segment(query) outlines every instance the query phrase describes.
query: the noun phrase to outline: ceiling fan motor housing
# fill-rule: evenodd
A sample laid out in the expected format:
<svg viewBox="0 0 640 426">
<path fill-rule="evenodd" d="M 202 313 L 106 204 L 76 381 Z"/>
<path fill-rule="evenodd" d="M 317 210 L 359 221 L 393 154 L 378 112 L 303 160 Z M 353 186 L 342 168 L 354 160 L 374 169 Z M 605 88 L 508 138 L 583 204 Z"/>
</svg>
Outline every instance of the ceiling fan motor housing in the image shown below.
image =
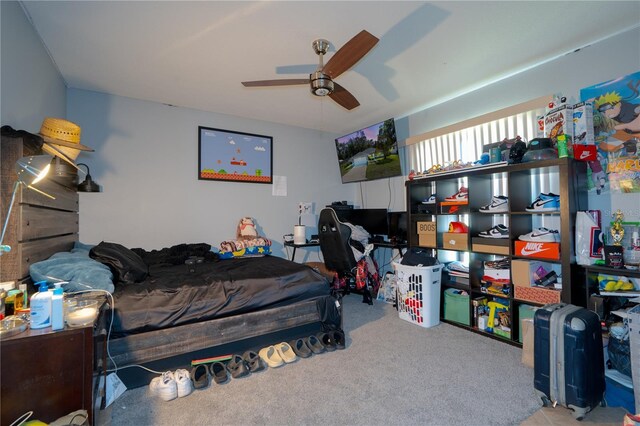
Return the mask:
<svg viewBox="0 0 640 426">
<path fill-rule="evenodd" d="M 333 93 L 334 89 L 334 83 L 328 75 L 324 74 L 320 71 L 316 71 L 310 75 L 311 93 L 317 96 L 325 96 Z"/>
</svg>

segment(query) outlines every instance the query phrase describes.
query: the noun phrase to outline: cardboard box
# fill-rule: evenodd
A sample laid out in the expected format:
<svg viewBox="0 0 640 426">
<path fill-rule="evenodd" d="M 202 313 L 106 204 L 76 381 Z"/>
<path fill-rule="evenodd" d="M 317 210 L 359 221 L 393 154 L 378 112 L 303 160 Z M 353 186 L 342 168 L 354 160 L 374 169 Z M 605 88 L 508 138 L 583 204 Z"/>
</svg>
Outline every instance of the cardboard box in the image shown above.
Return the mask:
<svg viewBox="0 0 640 426">
<path fill-rule="evenodd" d="M 472 237 L 472 251 L 477 252 L 487 253 L 494 254 L 499 254 L 510 255 L 510 239 L 496 239 L 477 237 Z"/>
<path fill-rule="evenodd" d="M 529 287 L 534 285 L 536 280 L 542 278 L 546 273 L 554 271 L 560 276 L 560 265 L 549 263 L 549 262 L 514 259 L 511 263 L 512 283 L 516 286 L 520 286 Z"/>
<path fill-rule="evenodd" d="M 418 241 L 418 245 L 424 247 L 436 247 L 436 223 L 431 221 L 418 221 L 417 224 Z"/>
<path fill-rule="evenodd" d="M 544 133 L 546 138 L 551 138 L 555 146 L 558 135 L 562 134 L 566 135 L 567 149 L 569 157 L 573 157 L 573 132 L 574 128 L 573 123 L 573 107 L 565 104 L 551 110 L 545 114 L 544 123 Z"/>
<path fill-rule="evenodd" d="M 534 323 L 532 318 L 531 318 L 521 320 L 522 342 L 523 345 L 522 350 L 522 362 L 526 367 L 534 368 Z"/>
<path fill-rule="evenodd" d="M 579 102 L 573 106 L 573 125 L 574 129 L 573 133 L 574 139 L 574 145 L 580 144 L 589 145 L 595 145 L 593 117 L 593 101 Z"/>
<path fill-rule="evenodd" d="M 468 213 L 468 201 L 461 202 L 458 201 L 454 202 L 440 202 L 440 213 L 443 214 L 455 214 L 453 213 L 459 214 Z"/>
<path fill-rule="evenodd" d="M 514 298 L 519 300 L 542 304 L 560 303 L 561 299 L 561 291 L 539 287 L 514 286 Z"/>
<path fill-rule="evenodd" d="M 515 241 L 514 254 L 517 256 L 550 259 L 556 260 L 560 258 L 560 243 L 542 242 L 530 242 L 517 240 Z"/>
<path fill-rule="evenodd" d="M 510 270 L 508 269 L 498 269 L 484 268 L 483 271 L 483 276 L 486 276 L 497 280 L 504 279 L 509 280 L 510 278 Z"/>
<path fill-rule="evenodd" d="M 468 250 L 468 233 L 456 233 L 444 232 L 443 235 L 443 246 L 445 249 L 462 250 Z"/>
</svg>

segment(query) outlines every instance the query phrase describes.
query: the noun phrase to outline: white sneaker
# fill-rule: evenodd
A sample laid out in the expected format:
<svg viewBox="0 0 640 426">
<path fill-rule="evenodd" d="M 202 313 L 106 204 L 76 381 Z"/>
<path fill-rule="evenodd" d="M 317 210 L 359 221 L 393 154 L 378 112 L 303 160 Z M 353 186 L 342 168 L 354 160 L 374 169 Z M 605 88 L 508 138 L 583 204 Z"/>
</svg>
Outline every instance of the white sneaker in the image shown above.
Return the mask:
<svg viewBox="0 0 640 426">
<path fill-rule="evenodd" d="M 178 397 L 178 388 L 173 374 L 171 371 L 167 371 L 160 376 L 155 378 L 151 380 L 149 387 L 152 395 L 156 396 L 165 401 L 169 401 L 174 399 Z"/>
<path fill-rule="evenodd" d="M 533 242 L 560 242 L 560 237 L 558 230 L 552 230 L 542 227 L 541 227 L 527 234 L 520 235 L 518 239 L 522 241 Z"/>
<path fill-rule="evenodd" d="M 174 374 L 174 376 L 177 386 L 177 397 L 183 397 L 189 395 L 193 390 L 193 385 L 190 377 L 190 373 L 185 369 L 177 369 Z"/>
</svg>

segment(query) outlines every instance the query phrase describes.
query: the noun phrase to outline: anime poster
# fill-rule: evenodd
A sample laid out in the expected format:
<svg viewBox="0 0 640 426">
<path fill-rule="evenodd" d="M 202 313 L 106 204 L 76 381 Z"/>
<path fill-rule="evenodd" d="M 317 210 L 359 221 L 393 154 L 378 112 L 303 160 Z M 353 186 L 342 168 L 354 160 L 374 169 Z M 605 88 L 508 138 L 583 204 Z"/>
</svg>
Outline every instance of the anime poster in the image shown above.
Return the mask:
<svg viewBox="0 0 640 426">
<path fill-rule="evenodd" d="M 640 171 L 638 165 L 638 151 L 640 147 L 640 71 L 629 75 L 581 89 L 580 94 L 581 101 L 593 101 L 594 109 L 593 116 L 595 143 L 598 149 L 598 155 L 596 160 L 588 163 L 590 172 L 591 182 L 598 193 L 603 190 L 608 177 L 611 192 L 640 192 Z"/>
</svg>

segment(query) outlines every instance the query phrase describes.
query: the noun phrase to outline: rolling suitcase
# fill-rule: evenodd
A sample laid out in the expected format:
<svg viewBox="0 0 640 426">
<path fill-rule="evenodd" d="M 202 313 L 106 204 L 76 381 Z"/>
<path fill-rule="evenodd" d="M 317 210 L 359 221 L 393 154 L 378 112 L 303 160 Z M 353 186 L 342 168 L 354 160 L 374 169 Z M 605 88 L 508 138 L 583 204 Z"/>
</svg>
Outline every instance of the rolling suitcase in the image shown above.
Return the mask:
<svg viewBox="0 0 640 426">
<path fill-rule="evenodd" d="M 605 382 L 602 338 L 599 318 L 594 312 L 570 304 L 551 304 L 537 310 L 534 317 L 534 388 L 545 406 L 551 402 L 554 406 L 560 404 L 572 410 L 574 419 L 582 420 L 587 413 L 604 401 Z"/>
</svg>

